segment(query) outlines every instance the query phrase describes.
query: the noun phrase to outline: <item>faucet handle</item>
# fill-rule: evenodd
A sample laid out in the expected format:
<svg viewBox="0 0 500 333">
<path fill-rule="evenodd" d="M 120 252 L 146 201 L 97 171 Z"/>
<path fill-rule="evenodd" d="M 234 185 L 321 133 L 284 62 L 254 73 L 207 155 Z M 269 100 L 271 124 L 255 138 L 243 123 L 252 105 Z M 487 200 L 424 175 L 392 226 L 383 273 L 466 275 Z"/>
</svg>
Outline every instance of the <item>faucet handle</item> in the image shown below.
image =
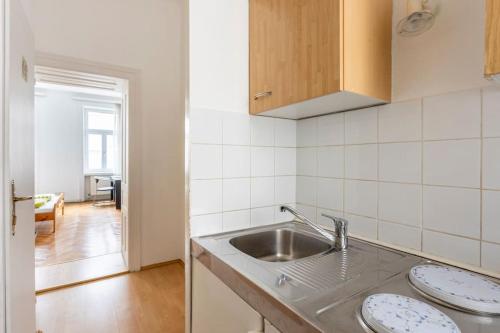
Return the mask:
<svg viewBox="0 0 500 333">
<path fill-rule="evenodd" d="M 337 239 L 338 244 L 338 248 L 343 249 L 347 247 L 348 222 L 347 220 L 343 218 L 337 217 L 327 214 L 322 213 L 322 217 L 323 216 L 332 220 L 335 226 L 335 232 Z"/>
</svg>

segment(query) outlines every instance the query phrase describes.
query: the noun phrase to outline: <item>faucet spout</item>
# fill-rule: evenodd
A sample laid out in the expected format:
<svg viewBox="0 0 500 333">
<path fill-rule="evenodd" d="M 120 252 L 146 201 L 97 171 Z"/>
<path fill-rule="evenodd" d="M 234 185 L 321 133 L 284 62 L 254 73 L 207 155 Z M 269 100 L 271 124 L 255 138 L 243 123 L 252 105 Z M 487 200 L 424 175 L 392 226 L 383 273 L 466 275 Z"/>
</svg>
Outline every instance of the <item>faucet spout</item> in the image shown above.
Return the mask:
<svg viewBox="0 0 500 333">
<path fill-rule="evenodd" d="M 334 245 L 337 243 L 335 237 L 330 233 L 315 223 L 311 221 L 306 217 L 302 214 L 291 207 L 286 205 L 284 205 L 280 207 L 281 212 L 285 212 L 288 211 L 298 219 L 311 227 L 317 232 L 332 243 Z"/>
</svg>

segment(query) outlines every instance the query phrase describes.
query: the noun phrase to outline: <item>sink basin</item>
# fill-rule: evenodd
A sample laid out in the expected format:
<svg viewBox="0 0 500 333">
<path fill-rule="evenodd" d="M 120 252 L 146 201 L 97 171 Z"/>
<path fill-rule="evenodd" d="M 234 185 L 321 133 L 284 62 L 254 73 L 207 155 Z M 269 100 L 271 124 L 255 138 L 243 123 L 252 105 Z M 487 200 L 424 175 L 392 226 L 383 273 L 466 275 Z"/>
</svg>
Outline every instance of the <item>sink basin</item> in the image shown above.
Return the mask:
<svg viewBox="0 0 500 333">
<path fill-rule="evenodd" d="M 333 246 L 327 242 L 306 234 L 283 228 L 272 230 L 234 237 L 229 242 L 237 249 L 248 255 L 260 260 L 271 262 L 284 262 L 308 257 L 331 250 Z"/>
</svg>

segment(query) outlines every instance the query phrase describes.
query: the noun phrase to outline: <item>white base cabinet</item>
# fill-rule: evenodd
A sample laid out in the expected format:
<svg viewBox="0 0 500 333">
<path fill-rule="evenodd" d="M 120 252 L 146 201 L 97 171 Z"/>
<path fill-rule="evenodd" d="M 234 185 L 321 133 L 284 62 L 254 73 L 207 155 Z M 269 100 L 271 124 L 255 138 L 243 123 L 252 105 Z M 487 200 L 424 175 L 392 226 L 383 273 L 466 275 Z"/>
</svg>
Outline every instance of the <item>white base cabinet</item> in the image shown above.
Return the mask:
<svg viewBox="0 0 500 333">
<path fill-rule="evenodd" d="M 192 333 L 260 333 L 264 332 L 264 318 L 244 301 L 196 259 L 193 259 L 192 264 L 193 273 L 192 278 Z M 273 333 L 277 331 L 268 331 Z"/>
<path fill-rule="evenodd" d="M 282 333 L 277 329 L 271 324 L 266 320 L 264 322 L 264 332 L 267 333 Z"/>
</svg>

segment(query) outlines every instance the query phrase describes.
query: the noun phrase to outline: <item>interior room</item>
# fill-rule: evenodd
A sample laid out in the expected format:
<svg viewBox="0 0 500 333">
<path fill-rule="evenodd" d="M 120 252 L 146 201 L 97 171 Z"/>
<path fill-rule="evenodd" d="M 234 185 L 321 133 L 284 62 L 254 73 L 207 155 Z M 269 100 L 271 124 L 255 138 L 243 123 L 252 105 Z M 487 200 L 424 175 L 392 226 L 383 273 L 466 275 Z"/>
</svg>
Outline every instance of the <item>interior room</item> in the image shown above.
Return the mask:
<svg viewBox="0 0 500 333">
<path fill-rule="evenodd" d="M 500 333 L 500 0 L 6 0 L 0 0 L 0 36 L 1 50 L 0 184 L 4 198 L 0 203 L 4 226 L 0 235 L 0 333 L 72 333 L 77 332 L 194 333 Z"/>
<path fill-rule="evenodd" d="M 41 291 L 82 281 L 127 271 L 121 251 L 122 247 L 121 184 L 123 159 L 122 155 L 123 127 L 122 106 L 127 83 L 121 80 L 45 67 L 36 67 L 34 121 L 35 145 L 35 256 L 36 290 Z"/>
</svg>

